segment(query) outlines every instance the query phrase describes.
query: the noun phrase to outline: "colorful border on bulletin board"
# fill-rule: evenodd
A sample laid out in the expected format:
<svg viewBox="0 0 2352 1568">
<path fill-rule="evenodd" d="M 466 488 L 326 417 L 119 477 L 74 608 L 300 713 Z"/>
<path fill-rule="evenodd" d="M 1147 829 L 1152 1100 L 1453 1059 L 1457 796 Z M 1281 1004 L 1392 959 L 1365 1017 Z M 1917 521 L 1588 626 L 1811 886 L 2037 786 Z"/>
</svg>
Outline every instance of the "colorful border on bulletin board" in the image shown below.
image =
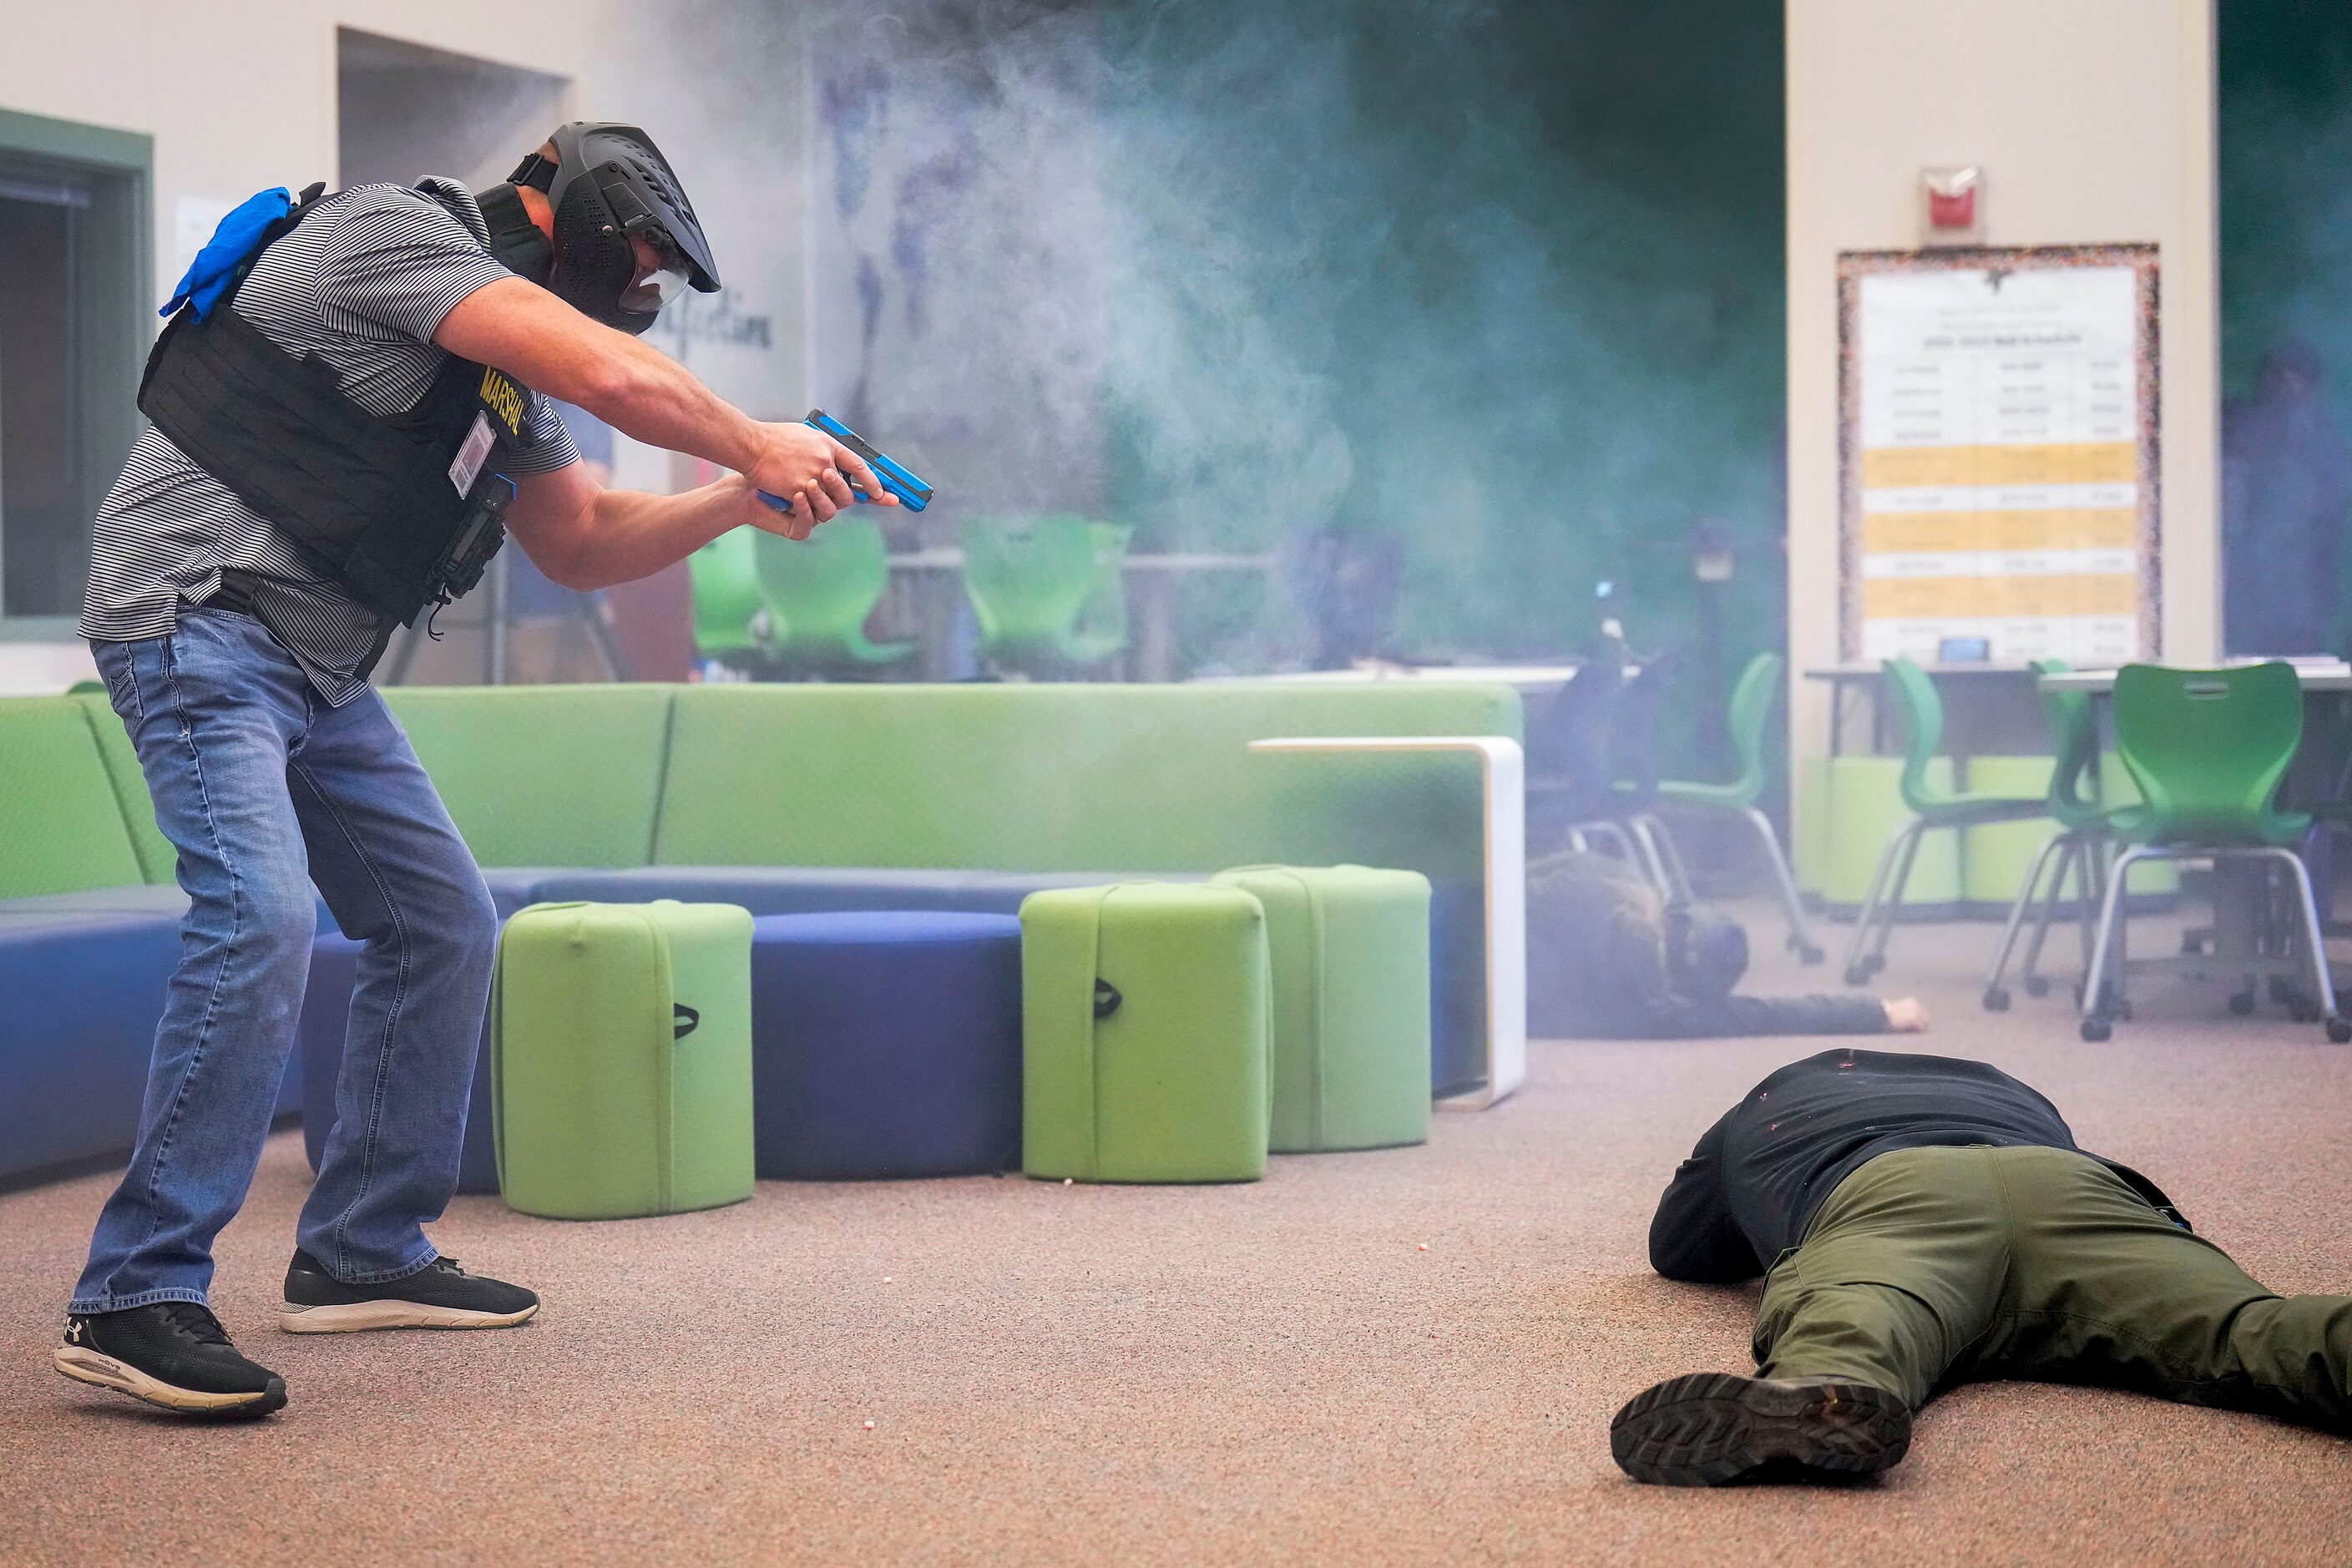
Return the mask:
<svg viewBox="0 0 2352 1568">
<path fill-rule="evenodd" d="M 1863 659 L 1864 475 L 1858 327 L 1861 279 L 1876 275 L 1937 271 L 2129 267 L 2136 279 L 2136 486 L 2138 635 L 2141 657 L 2157 658 L 2162 651 L 2160 457 L 2159 247 L 2151 242 L 2077 246 L 1948 247 L 1920 251 L 1852 251 L 1840 253 L 1838 267 L 1840 536 L 1840 644 L 1842 659 Z"/>
</svg>

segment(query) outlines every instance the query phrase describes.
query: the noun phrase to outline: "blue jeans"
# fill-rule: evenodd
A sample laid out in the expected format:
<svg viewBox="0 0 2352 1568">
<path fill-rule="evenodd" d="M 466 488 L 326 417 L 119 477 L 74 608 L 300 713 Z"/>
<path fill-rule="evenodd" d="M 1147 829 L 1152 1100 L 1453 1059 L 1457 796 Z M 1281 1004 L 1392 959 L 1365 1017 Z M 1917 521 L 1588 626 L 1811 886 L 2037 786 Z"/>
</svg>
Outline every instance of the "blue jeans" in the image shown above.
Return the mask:
<svg viewBox="0 0 2352 1568">
<path fill-rule="evenodd" d="M 437 1258 L 421 1226 L 439 1216 L 454 1190 L 496 939 L 497 915 L 478 868 L 401 729 L 372 688 L 339 710 L 319 698 L 293 657 L 248 615 L 186 607 L 171 637 L 91 645 L 115 708 L 134 742 L 163 832 L 178 849 L 178 880 L 192 900 L 157 1036 L 134 1153 L 121 1183 L 104 1205 L 70 1311 L 102 1312 L 166 1300 L 206 1300 L 213 1239 L 243 1203 L 257 1162 L 296 1031 L 316 921 L 313 882 L 345 934 L 363 943 L 336 1099 L 337 1121 L 298 1227 L 298 1243 L 340 1280 L 358 1285 L 398 1278 Z"/>
</svg>

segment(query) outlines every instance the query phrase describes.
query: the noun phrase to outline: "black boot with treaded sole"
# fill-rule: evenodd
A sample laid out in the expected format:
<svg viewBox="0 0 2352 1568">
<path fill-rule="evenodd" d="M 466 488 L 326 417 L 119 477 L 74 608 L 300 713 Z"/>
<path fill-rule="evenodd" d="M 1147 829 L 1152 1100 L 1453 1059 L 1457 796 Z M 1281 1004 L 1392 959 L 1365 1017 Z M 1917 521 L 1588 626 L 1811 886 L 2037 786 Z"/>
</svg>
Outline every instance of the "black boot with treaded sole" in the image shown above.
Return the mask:
<svg viewBox="0 0 2352 1568">
<path fill-rule="evenodd" d="M 1747 1479 L 1849 1479 L 1885 1470 L 1907 1452 L 1913 1417 L 1908 1405 L 1890 1391 L 1853 1382 L 1766 1380 L 1725 1373 L 1697 1373 L 1669 1379 L 1640 1394 L 1622 1408 L 1611 1425 L 1612 1453 L 1620 1467 L 1639 1482 L 1685 1486 L 1723 1485 Z"/>
<path fill-rule="evenodd" d="M 405 1277 L 367 1285 L 344 1285 L 327 1273 L 307 1251 L 296 1250 L 286 1278 L 280 1325 L 286 1331 L 300 1333 L 343 1332 L 397 1328 L 478 1329 L 510 1327 L 526 1321 L 539 1310 L 539 1298 L 530 1290 L 493 1279 L 467 1275 L 453 1258 L 441 1258 Z"/>
<path fill-rule="evenodd" d="M 213 1313 L 201 1303 L 168 1301 L 114 1311 L 68 1316 L 64 1342 L 53 1354 L 58 1372 L 78 1382 L 125 1394 L 143 1402 L 182 1415 L 229 1418 L 265 1415 L 281 1408 L 288 1401 L 282 1378 L 240 1354 Z"/>
</svg>

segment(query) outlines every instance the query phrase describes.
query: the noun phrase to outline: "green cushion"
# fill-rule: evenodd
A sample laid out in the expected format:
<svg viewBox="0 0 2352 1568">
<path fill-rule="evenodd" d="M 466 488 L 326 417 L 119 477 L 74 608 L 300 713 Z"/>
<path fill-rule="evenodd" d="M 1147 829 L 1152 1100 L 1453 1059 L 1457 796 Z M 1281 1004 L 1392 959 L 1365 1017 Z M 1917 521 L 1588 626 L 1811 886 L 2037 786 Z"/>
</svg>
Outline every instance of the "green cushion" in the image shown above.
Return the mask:
<svg viewBox="0 0 2352 1568">
<path fill-rule="evenodd" d="M 130 735 L 101 689 L 96 693 L 79 696 L 76 700 L 84 704 L 145 882 L 169 885 L 176 880 L 177 851 L 156 825 L 152 802 Z"/>
<path fill-rule="evenodd" d="M 1277 1153 L 1361 1149 L 1425 1142 L 1431 1110 L 1430 883 L 1417 873 L 1344 866 L 1332 868 L 1253 867 L 1221 872 L 1212 884 L 1239 888 L 1258 899 L 1265 910 L 1273 988 L 1273 1082 L 1271 1149 Z"/>
<path fill-rule="evenodd" d="M 554 866 L 608 868 L 645 865 L 650 856 L 674 686 L 646 684 L 434 689 L 399 687 L 384 692 L 478 863 L 488 866 Z"/>
<path fill-rule="evenodd" d="M 0 700 L 0 899 L 140 884 L 145 879 L 118 797 L 81 699 L 63 696 Z"/>
<path fill-rule="evenodd" d="M 751 916 L 738 906 L 660 900 L 641 904 L 556 903 L 530 906 L 509 919 L 499 940 L 492 1016 L 493 1122 L 502 1191 L 509 1205 L 523 1213 L 562 1218 L 614 1218 L 707 1208 L 749 1198 L 754 1186 L 751 981 Z"/>
<path fill-rule="evenodd" d="M 1234 887 L 1129 882 L 1109 888 L 1046 890 L 1023 903 L 1024 1170 L 1032 1176 L 1110 1182 L 1251 1181 L 1264 1175 L 1268 1153 L 1270 984 L 1264 910 L 1255 898 Z"/>
<path fill-rule="evenodd" d="M 657 863 L 1204 872 L 1243 862 L 1370 862 L 1456 877 L 1475 874 L 1482 861 L 1479 764 L 1470 755 L 1264 755 L 1247 750 L 1251 739 L 1308 735 L 1520 734 L 1519 700 L 1507 688 L 1344 689 L 1239 682 L 1178 685 L 707 686 L 678 690 L 655 857 Z"/>
</svg>

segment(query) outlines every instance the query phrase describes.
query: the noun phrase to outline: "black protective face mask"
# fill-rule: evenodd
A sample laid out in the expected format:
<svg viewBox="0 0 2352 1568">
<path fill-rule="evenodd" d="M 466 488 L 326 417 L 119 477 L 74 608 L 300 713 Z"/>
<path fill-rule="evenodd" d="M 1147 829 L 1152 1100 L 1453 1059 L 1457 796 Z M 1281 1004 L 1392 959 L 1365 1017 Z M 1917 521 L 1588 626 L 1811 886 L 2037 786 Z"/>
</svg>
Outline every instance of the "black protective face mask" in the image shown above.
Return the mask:
<svg viewBox="0 0 2352 1568">
<path fill-rule="evenodd" d="M 486 193 L 482 202 L 496 253 L 511 270 L 542 284 L 592 319 L 632 334 L 642 334 L 656 321 L 661 305 L 687 287 L 715 292 L 719 284 L 708 243 L 670 165 L 639 128 L 608 122 L 573 122 L 559 128 L 550 139 L 559 154 L 553 163 L 535 153 L 523 160 L 508 184 Z M 547 195 L 554 218 L 552 245 L 530 223 L 517 188 L 528 184 Z M 651 268 L 640 267 L 635 239 L 648 242 L 657 259 Z"/>
</svg>

